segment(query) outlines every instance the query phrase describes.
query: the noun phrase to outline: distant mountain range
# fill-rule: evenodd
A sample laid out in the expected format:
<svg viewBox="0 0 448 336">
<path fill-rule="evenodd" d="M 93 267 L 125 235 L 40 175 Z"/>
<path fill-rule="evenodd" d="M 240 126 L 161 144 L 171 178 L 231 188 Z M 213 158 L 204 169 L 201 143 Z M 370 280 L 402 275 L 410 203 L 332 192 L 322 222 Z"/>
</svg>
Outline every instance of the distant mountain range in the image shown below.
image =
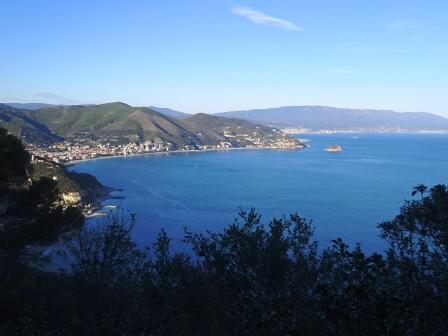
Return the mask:
<svg viewBox="0 0 448 336">
<path fill-rule="evenodd" d="M 389 110 L 355 109 L 338 108 L 321 106 L 286 106 L 277 108 L 259 109 L 218 113 L 214 115 L 225 117 L 238 118 L 273 126 L 280 127 L 301 127 L 314 130 L 363 130 L 378 131 L 382 130 L 395 131 L 401 130 L 414 131 L 421 131 L 448 130 L 448 119 L 433 114 L 420 112 L 413 112 L 401 113 Z"/>
<path fill-rule="evenodd" d="M 4 104 L 14 108 L 21 109 L 36 110 L 41 108 L 57 106 L 62 106 L 64 105 L 59 105 L 43 103 L 4 103 Z"/>
<path fill-rule="evenodd" d="M 352 131 L 448 131 L 448 119 L 433 114 L 420 112 L 412 113 L 401 113 L 389 110 L 351 109 L 317 106 L 289 106 L 274 108 L 226 112 L 214 114 L 198 114 L 194 115 L 160 107 L 135 107 L 122 103 L 112 103 L 96 105 L 54 105 L 38 103 L 10 103 L 0 105 L 0 122 L 16 133 L 48 142 L 57 140 L 75 132 L 86 131 L 98 136 L 112 135 L 123 136 L 133 133 L 145 139 L 160 138 L 178 145 L 207 142 L 214 144 L 226 140 L 222 135 L 222 130 L 227 127 L 231 132 L 253 129 L 260 126 L 251 123 L 264 124 L 263 132 L 272 132 L 269 127 L 290 128 L 300 127 L 313 130 Z"/>
<path fill-rule="evenodd" d="M 259 125 L 243 120 L 216 116 L 205 114 L 182 114 L 182 118 L 176 118 L 165 115 L 146 107 L 135 107 L 119 102 L 94 105 L 51 106 L 33 110 L 29 109 L 17 109 L 4 104 L 0 104 L 0 124 L 12 132 L 22 136 L 29 134 L 34 135 L 29 139 L 42 140 L 46 143 L 57 141 L 65 137 L 83 136 L 108 139 L 128 139 L 137 135 L 141 140 L 154 140 L 158 138 L 166 142 L 170 142 L 178 147 L 189 145 L 216 145 L 222 142 L 234 142 L 233 147 L 245 146 L 245 136 L 236 137 L 236 135 L 251 134 L 257 133 L 261 137 L 273 139 L 283 137 L 280 133 L 270 127 Z"/>
</svg>

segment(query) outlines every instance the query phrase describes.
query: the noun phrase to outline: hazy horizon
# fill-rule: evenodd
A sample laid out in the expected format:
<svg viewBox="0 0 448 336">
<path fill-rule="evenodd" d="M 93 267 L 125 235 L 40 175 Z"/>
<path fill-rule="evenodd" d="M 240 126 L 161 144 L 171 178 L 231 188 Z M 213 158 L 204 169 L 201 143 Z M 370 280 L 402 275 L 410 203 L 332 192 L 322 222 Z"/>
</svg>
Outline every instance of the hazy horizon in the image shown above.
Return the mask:
<svg viewBox="0 0 448 336">
<path fill-rule="evenodd" d="M 110 103 L 123 103 L 135 107 L 146 107 L 150 108 L 152 107 L 166 109 L 170 109 L 174 111 L 183 113 L 192 114 L 202 113 L 211 114 L 216 114 L 220 113 L 241 111 L 252 110 L 260 110 L 280 108 L 287 107 L 326 107 L 340 109 L 367 110 L 385 111 L 389 111 L 401 113 L 429 113 L 446 118 L 448 119 L 448 115 L 447 115 L 425 111 L 401 111 L 390 109 L 378 109 L 366 107 L 357 107 L 337 106 L 333 106 L 318 104 L 287 105 L 272 106 L 266 107 L 256 107 L 244 109 L 231 110 L 223 111 L 225 110 L 207 112 L 199 111 L 185 111 L 173 108 L 170 106 L 158 106 L 150 104 L 140 105 L 131 104 L 125 101 L 115 100 L 102 102 L 92 103 L 74 103 L 70 104 L 60 103 L 53 103 L 41 101 L 0 101 L 0 104 L 39 104 L 60 105 L 64 105 L 68 106 L 73 105 L 98 105 Z"/>
<path fill-rule="evenodd" d="M 54 104 L 95 104 L 113 101 L 122 101 L 135 106 L 161 106 L 188 113 L 206 113 L 286 106 L 318 105 L 346 108 L 392 110 L 399 112 L 426 112 L 448 117 L 448 107 L 445 97 L 448 87 L 448 69 L 446 62 L 448 51 L 447 17 L 448 3 L 440 0 L 431 2 L 398 0 L 392 3 L 385 0 L 368 3 L 350 0 L 344 2 L 320 1 L 305 3 L 289 0 L 280 2 L 247 0 L 243 1 L 184 2 L 170 0 L 162 2 L 134 1 L 130 3 L 27 1 L 0 2 L 3 18 L 0 24 L 0 36 L 5 47 L 0 55 L 0 102 L 40 102 Z"/>
</svg>

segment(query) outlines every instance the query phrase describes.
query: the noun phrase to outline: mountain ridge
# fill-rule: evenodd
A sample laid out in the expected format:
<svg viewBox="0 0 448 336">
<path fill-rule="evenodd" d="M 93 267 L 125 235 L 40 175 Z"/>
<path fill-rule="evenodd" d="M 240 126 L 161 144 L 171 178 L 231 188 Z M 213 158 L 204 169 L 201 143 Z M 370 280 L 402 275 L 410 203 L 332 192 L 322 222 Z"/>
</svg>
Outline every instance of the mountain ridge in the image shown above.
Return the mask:
<svg viewBox="0 0 448 336">
<path fill-rule="evenodd" d="M 9 103 L 4 103 L 2 104 L 7 105 L 14 108 L 20 109 L 35 110 L 46 107 L 57 106 L 63 106 L 63 105 L 44 103 L 38 103 L 33 102 L 29 103 L 23 103 L 7 102 Z"/>
<path fill-rule="evenodd" d="M 390 110 L 356 109 L 337 108 L 326 106 L 285 106 L 273 108 L 234 111 L 212 114 L 189 114 L 166 108 L 135 107 L 122 102 L 112 102 L 98 105 L 50 105 L 34 110 L 13 108 L 6 104 L 0 104 L 0 117 L 2 124 L 16 134 L 33 138 L 49 143 L 58 141 L 63 137 L 72 136 L 79 131 L 93 136 L 122 138 L 134 134 L 140 139 L 151 140 L 158 138 L 178 146 L 211 144 L 216 144 L 227 139 L 224 135 L 224 128 L 228 134 L 234 134 L 237 127 L 249 129 L 239 133 L 253 133 L 258 126 L 264 135 L 272 132 L 272 128 L 301 128 L 311 130 L 350 131 L 448 131 L 448 119 L 434 114 L 423 112 L 397 112 Z"/>
<path fill-rule="evenodd" d="M 174 117 L 180 119 L 184 119 L 189 117 L 193 115 L 191 114 L 174 110 L 170 108 L 166 108 L 153 106 L 148 107 L 152 110 L 165 115 L 167 116 Z"/>
<path fill-rule="evenodd" d="M 0 104 L 0 125 L 8 129 L 8 131 L 30 142 L 38 142 L 46 144 L 50 144 L 61 140 L 63 138 L 54 133 L 44 124 L 30 117 L 28 110 L 18 109 L 5 104 Z"/>
<path fill-rule="evenodd" d="M 357 109 L 338 108 L 326 106 L 284 106 L 282 107 L 225 112 L 213 114 L 216 115 L 226 117 L 238 118 L 273 126 L 280 127 L 301 127 L 314 130 L 387 130 L 407 130 L 411 131 L 426 130 L 448 130 L 448 119 L 437 115 L 425 112 L 398 112 L 391 110 Z"/>
<path fill-rule="evenodd" d="M 96 105 L 51 106 L 35 110 L 17 110 L 22 118 L 23 122 L 15 128 L 10 124 L 4 126 L 12 129 L 18 135 L 31 124 L 40 125 L 44 129 L 58 137 L 69 139 L 91 139 L 104 143 L 110 142 L 127 143 L 138 141 L 161 141 L 172 144 L 176 148 L 211 146 L 218 146 L 225 142 L 232 147 L 243 147 L 266 141 L 272 143 L 285 140 L 285 136 L 279 131 L 266 126 L 255 124 L 247 121 L 205 114 L 188 115 L 188 117 L 181 119 L 168 116 L 157 112 L 145 107 L 136 107 L 120 102 L 114 102 Z M 6 114 L 16 110 L 4 104 L 5 119 L 13 117 Z M 288 138 L 290 142 L 295 143 L 296 139 Z"/>
</svg>

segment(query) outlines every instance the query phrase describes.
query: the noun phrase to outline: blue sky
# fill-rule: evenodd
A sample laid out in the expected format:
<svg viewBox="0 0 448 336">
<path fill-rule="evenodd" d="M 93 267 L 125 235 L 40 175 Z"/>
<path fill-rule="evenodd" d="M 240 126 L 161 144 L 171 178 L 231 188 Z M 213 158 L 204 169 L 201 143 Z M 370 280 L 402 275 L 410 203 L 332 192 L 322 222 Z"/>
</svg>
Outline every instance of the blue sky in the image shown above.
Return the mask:
<svg viewBox="0 0 448 336">
<path fill-rule="evenodd" d="M 448 1 L 378 0 L 304 0 L 245 1 L 193 0 L 134 1 L 2 0 L 0 4 L 0 38 L 2 47 L 0 53 L 0 101 L 66 103 L 99 103 L 111 101 L 123 101 L 133 105 L 169 107 L 188 112 L 210 112 L 289 105 L 328 105 L 342 107 L 392 109 L 400 111 L 426 111 L 448 116 Z"/>
</svg>

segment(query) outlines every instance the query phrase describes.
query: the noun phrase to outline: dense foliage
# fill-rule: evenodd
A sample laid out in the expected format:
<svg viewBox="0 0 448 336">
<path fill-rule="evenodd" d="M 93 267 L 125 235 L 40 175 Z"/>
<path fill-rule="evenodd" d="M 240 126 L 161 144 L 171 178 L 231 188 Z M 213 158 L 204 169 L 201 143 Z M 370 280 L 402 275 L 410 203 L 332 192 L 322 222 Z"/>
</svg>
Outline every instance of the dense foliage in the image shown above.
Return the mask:
<svg viewBox="0 0 448 336">
<path fill-rule="evenodd" d="M 30 156 L 18 138 L 8 133 L 5 129 L 0 127 L 0 257 L 23 254 L 25 245 L 41 242 L 48 242 L 57 239 L 61 233 L 79 226 L 84 222 L 80 209 L 73 207 L 63 207 L 59 201 L 59 191 L 57 187 L 57 182 L 48 177 L 35 176 L 30 160 Z"/>
<path fill-rule="evenodd" d="M 85 202 L 92 203 L 96 202 L 97 198 L 110 189 L 105 187 L 93 176 L 87 173 L 80 173 L 68 170 L 63 166 L 50 162 L 43 161 L 33 163 L 33 170 L 32 179 L 39 180 L 43 178 L 48 178 L 52 179 L 56 176 L 57 180 L 57 188 L 60 193 L 78 192 L 82 197 Z"/>
<path fill-rule="evenodd" d="M 0 184 L 4 188 L 12 183 L 23 182 L 27 177 L 27 173 L 30 167 L 29 162 L 29 155 L 25 150 L 20 140 L 10 134 L 8 134 L 6 129 L 0 127 Z"/>
<path fill-rule="evenodd" d="M 2 267 L 0 277 L 0 313 L 3 329 L 18 335 L 100 334 L 115 335 L 445 335 L 448 327 L 448 221 L 448 189 L 440 185 L 428 190 L 420 185 L 418 198 L 405 204 L 397 218 L 379 225 L 381 236 L 389 242 L 389 248 L 382 254 L 365 255 L 359 245 L 351 248 L 340 239 L 334 240 L 331 248 L 321 250 L 312 238 L 313 230 L 311 223 L 296 215 L 275 219 L 265 226 L 255 211 L 241 212 L 238 220 L 219 234 L 197 234 L 186 232 L 185 239 L 192 247 L 192 256 L 173 253 L 166 233 L 161 232 L 152 249 L 140 250 L 131 239 L 134 217 L 119 212 L 111 214 L 102 224 L 81 230 L 70 245 L 73 264 L 69 272 L 57 273 L 42 272 L 19 263 Z"/>
</svg>

